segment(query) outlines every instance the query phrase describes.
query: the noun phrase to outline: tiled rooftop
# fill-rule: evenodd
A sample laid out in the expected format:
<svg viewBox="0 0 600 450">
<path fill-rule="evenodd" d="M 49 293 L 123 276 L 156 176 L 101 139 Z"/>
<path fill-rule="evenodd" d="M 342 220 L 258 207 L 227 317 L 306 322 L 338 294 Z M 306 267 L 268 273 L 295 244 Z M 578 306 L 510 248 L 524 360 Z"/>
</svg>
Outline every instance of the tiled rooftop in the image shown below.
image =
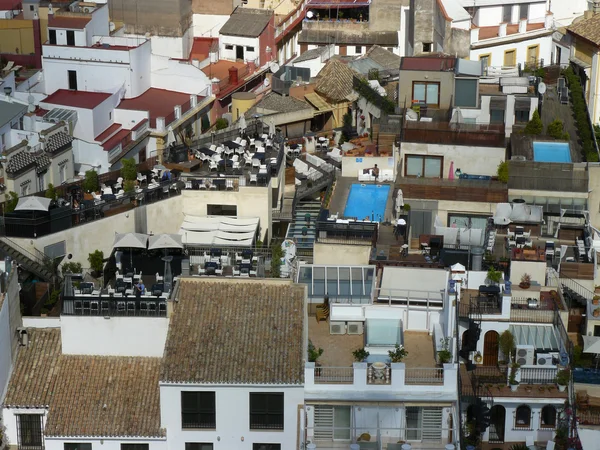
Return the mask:
<svg viewBox="0 0 600 450">
<path fill-rule="evenodd" d="M 210 280 L 182 279 L 170 324 L 161 371 L 161 380 L 172 382 L 216 383 L 302 384 L 304 365 L 303 333 L 305 288 L 285 281 L 231 280 Z"/>
<path fill-rule="evenodd" d="M 156 128 L 156 117 L 167 117 L 174 114 L 174 107 L 180 105 L 182 106 L 182 114 L 189 110 L 190 95 L 185 93 L 155 88 L 150 88 L 141 95 L 134 98 L 122 100 L 117 109 L 148 111 L 150 118 L 150 128 Z M 183 107 L 184 105 L 188 105 L 187 109 Z M 198 97 L 199 103 L 202 97 Z"/>
<path fill-rule="evenodd" d="M 84 29 L 91 20 L 91 16 L 87 17 L 84 16 L 80 17 L 71 17 L 65 16 L 49 15 L 48 22 L 48 27 L 51 28 L 76 29 L 79 30 Z"/>
<path fill-rule="evenodd" d="M 27 347 L 20 347 L 8 388 L 4 404 L 8 407 L 48 407 L 49 411 L 45 431 L 46 436 L 161 436 L 158 377 L 160 364 L 160 358 L 88 356 L 65 355 L 61 353 L 60 328 L 47 329 L 28 329 L 29 343 Z"/>
<path fill-rule="evenodd" d="M 111 94 L 98 92 L 75 91 L 63 89 L 60 89 L 41 101 L 45 103 L 74 107 L 85 109 L 93 109 L 99 105 L 111 96 Z"/>
</svg>

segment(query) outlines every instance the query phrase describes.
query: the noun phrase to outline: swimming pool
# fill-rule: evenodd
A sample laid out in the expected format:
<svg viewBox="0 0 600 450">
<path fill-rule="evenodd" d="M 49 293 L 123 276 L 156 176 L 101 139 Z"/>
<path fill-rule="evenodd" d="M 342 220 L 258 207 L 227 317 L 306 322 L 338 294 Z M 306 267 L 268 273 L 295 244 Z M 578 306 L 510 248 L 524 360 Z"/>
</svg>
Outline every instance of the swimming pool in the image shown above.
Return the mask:
<svg viewBox="0 0 600 450">
<path fill-rule="evenodd" d="M 364 184 L 352 184 L 346 204 L 344 212 L 344 217 L 355 217 L 360 220 L 367 218 L 379 222 L 383 221 L 388 196 L 390 189 L 390 185 Z"/>
<path fill-rule="evenodd" d="M 567 163 L 571 162 L 570 147 L 569 143 L 563 142 L 533 142 L 534 161 L 540 162 L 544 162 Z"/>
</svg>

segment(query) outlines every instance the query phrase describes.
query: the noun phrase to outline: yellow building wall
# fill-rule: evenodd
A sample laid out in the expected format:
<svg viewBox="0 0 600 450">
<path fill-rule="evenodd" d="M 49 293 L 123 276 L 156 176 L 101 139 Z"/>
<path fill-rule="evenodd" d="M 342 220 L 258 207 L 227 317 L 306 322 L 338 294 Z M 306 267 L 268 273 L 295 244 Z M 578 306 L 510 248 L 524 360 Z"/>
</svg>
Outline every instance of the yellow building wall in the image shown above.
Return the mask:
<svg viewBox="0 0 600 450">
<path fill-rule="evenodd" d="M 29 20 L 15 19 L 9 20 L 0 20 L 0 53 L 30 54 L 35 52 L 33 25 L 33 21 Z"/>
<path fill-rule="evenodd" d="M 575 44 L 575 57 L 583 62 L 591 65 L 593 56 L 596 52 L 596 49 L 592 46 L 584 42 L 577 40 Z"/>
</svg>

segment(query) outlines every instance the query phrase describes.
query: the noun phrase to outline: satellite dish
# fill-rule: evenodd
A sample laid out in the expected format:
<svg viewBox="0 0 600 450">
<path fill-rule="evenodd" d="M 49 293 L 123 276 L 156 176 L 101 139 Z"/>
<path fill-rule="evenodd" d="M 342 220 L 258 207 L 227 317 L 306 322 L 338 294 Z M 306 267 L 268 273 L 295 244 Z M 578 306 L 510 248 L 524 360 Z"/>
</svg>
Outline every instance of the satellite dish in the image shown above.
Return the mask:
<svg viewBox="0 0 600 450">
<path fill-rule="evenodd" d="M 538 85 L 538 91 L 540 94 L 544 94 L 546 91 L 547 87 L 545 83 L 544 82 L 540 82 Z"/>
<path fill-rule="evenodd" d="M 306 16 L 308 19 L 312 19 L 314 17 L 314 13 L 312 11 L 308 11 L 306 14 Z"/>
<path fill-rule="evenodd" d="M 268 78 L 265 78 L 263 82 L 263 84 L 266 88 L 267 87 L 270 85 L 270 82 Z"/>
<path fill-rule="evenodd" d="M 276 62 L 272 62 L 270 65 L 270 71 L 273 73 L 275 73 L 279 71 L 280 67 Z"/>
</svg>

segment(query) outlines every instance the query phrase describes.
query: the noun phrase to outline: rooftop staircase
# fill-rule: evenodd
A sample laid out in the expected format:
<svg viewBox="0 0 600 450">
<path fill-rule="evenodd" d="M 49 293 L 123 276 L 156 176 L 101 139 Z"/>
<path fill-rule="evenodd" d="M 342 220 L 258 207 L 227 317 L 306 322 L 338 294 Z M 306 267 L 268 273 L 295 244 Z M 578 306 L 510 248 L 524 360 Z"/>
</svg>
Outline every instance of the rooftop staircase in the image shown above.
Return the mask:
<svg viewBox="0 0 600 450">
<path fill-rule="evenodd" d="M 32 273 L 45 281 L 51 282 L 53 278 L 53 274 L 44 263 L 44 255 L 40 254 L 36 255 L 26 250 L 13 241 L 3 236 L 0 240 L 0 248 L 6 255 L 11 257 L 15 261 L 24 269 Z"/>
</svg>

